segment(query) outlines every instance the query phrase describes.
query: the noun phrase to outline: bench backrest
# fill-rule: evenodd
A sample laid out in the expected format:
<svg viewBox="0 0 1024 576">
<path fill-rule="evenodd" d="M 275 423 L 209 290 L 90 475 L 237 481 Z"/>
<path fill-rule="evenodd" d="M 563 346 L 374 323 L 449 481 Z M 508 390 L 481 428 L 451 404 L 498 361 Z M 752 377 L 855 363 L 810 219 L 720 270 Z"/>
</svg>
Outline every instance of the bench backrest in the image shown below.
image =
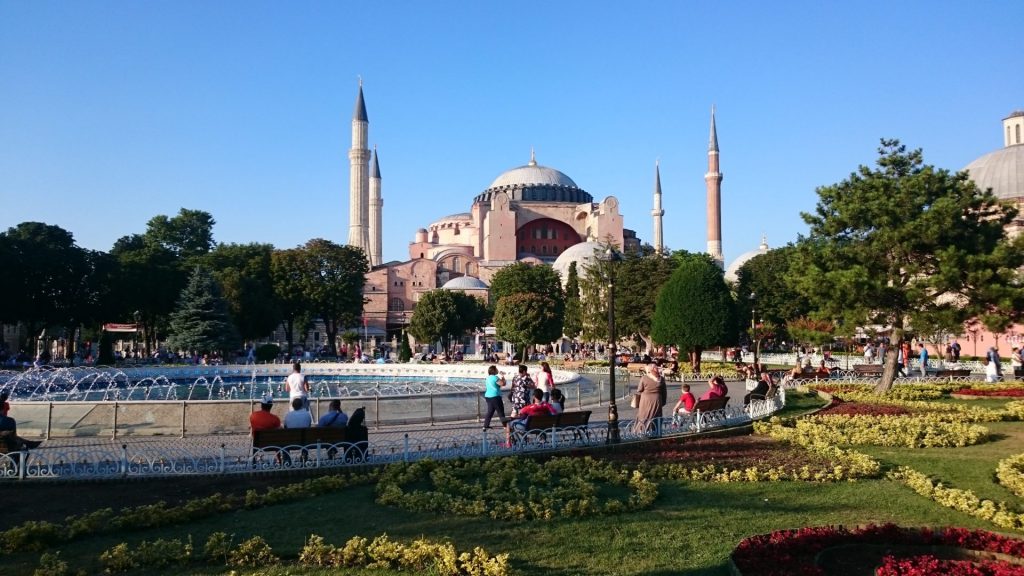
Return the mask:
<svg viewBox="0 0 1024 576">
<path fill-rule="evenodd" d="M 575 411 L 573 412 L 564 412 L 559 415 L 558 422 L 558 427 L 577 426 L 587 426 L 591 415 L 591 411 Z"/>
<path fill-rule="evenodd" d="M 854 365 L 852 370 L 856 373 L 866 374 L 881 373 L 885 367 L 883 365 L 869 364 L 867 365 Z"/>
<path fill-rule="evenodd" d="M 547 429 L 557 427 L 559 415 L 536 415 L 527 417 L 525 424 L 527 430 L 540 429 Z"/>
<path fill-rule="evenodd" d="M 715 398 L 702 400 L 698 401 L 693 410 L 696 411 L 710 411 L 723 409 L 728 404 L 729 396 Z"/>
<path fill-rule="evenodd" d="M 338 444 L 346 441 L 347 428 L 339 427 L 314 427 L 310 428 L 264 430 L 253 432 L 253 448 L 271 447 L 304 446 L 314 445 L 318 443 L 329 444 Z"/>
</svg>

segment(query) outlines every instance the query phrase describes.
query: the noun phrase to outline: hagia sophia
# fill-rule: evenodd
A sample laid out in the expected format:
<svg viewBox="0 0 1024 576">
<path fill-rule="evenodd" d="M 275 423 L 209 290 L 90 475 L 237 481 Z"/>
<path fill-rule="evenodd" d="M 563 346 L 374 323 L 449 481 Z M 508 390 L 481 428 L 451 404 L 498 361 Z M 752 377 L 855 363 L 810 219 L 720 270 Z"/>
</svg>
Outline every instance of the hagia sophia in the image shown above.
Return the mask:
<svg viewBox="0 0 1024 576">
<path fill-rule="evenodd" d="M 352 146 L 350 150 L 349 245 L 360 247 L 368 254 L 370 268 L 365 283 L 364 331 L 376 340 L 394 341 L 408 324 L 420 294 L 438 288 L 458 290 L 483 297 L 487 295 L 489 280 L 498 269 L 516 262 L 551 264 L 564 278 L 570 262 L 586 263 L 600 246 L 611 244 L 627 252 L 639 250 L 642 243 L 635 230 L 626 228 L 617 198 L 608 195 L 599 201 L 567 175 L 557 169 L 539 164 L 532 150 L 528 163 L 500 174 L 473 199 L 468 211 L 444 216 L 415 232 L 409 244 L 409 260 L 382 262 L 383 199 L 378 155 L 369 149 L 369 123 L 361 82 L 352 118 Z M 1003 120 L 1004 146 L 969 163 L 965 168 L 980 189 L 991 188 L 996 196 L 1024 209 L 1024 111 L 1015 111 Z M 708 169 L 706 173 L 707 253 L 724 269 L 726 280 L 736 281 L 736 273 L 744 262 L 769 250 L 765 237 L 757 248 L 743 254 L 725 266 L 721 235 L 721 173 L 715 111 L 712 107 L 708 145 Z M 656 163 L 652 199 L 651 244 L 656 252 L 664 251 L 660 174 Z M 978 332 L 959 336 L 966 353 L 973 354 L 970 343 L 984 343 L 982 350 L 996 343 L 992 334 Z M 1004 355 L 1024 340 L 1024 329 L 1016 326 L 998 339 Z M 1024 212 L 1007 230 L 1014 235 L 1024 228 Z"/>
</svg>

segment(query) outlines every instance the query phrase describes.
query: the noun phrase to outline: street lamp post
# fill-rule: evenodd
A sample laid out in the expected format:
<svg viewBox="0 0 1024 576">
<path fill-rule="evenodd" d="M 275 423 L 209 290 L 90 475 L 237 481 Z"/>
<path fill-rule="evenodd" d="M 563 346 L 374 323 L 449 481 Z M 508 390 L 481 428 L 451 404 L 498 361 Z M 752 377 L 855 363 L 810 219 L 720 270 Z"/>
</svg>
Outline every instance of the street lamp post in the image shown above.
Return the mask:
<svg viewBox="0 0 1024 576">
<path fill-rule="evenodd" d="M 757 373 L 759 373 L 759 339 L 756 333 L 756 296 L 755 292 L 751 292 L 749 296 L 751 304 L 751 340 L 754 345 L 754 368 Z"/>
<path fill-rule="evenodd" d="M 610 246 L 605 253 L 605 259 L 608 265 L 606 277 L 608 282 L 608 318 L 609 348 L 609 402 L 607 424 L 608 422 L 608 443 L 618 443 L 620 439 L 618 424 L 618 414 L 616 400 L 616 382 L 617 340 L 614 311 L 614 298 L 615 278 L 612 266 L 617 262 L 621 261 L 621 256 Z"/>
</svg>

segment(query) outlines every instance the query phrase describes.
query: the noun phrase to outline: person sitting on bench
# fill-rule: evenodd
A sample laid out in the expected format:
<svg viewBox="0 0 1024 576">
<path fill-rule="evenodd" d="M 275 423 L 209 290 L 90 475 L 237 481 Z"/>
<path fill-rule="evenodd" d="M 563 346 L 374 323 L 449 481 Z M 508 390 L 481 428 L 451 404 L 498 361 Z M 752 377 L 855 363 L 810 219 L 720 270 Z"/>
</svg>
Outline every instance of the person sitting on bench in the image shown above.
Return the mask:
<svg viewBox="0 0 1024 576">
<path fill-rule="evenodd" d="M 273 430 L 281 428 L 281 421 L 279 417 L 271 413 L 273 405 L 273 399 L 272 395 L 268 393 L 262 398 L 259 411 L 254 411 L 250 416 L 250 427 L 252 432 L 267 430 Z"/>
<path fill-rule="evenodd" d="M 555 415 L 556 411 L 549 403 L 544 401 L 544 392 L 538 388 L 535 388 L 532 394 L 533 402 L 521 409 L 517 418 L 512 420 L 510 424 L 520 430 L 525 430 L 527 417 L 538 415 Z"/>
</svg>

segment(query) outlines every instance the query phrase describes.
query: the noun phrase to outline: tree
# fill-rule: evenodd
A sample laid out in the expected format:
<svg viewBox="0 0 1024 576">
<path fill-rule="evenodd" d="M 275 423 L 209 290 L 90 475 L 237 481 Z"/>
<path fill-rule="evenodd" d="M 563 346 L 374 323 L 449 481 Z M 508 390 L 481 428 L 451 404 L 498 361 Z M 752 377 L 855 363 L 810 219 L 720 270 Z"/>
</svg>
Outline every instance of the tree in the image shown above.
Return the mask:
<svg viewBox="0 0 1024 576">
<path fill-rule="evenodd" d="M 399 349 L 398 353 L 399 361 L 402 363 L 407 363 L 412 357 L 412 351 L 409 343 L 408 336 L 405 332 L 403 332 L 400 339 Z"/>
<path fill-rule="evenodd" d="M 576 261 L 570 263 L 567 280 L 565 287 L 565 306 L 563 326 L 563 332 L 566 337 L 573 339 L 580 335 L 583 329 L 583 311 L 580 296 L 580 291 L 579 280 Z"/>
<path fill-rule="evenodd" d="M 299 283 L 300 289 L 309 300 L 310 308 L 324 322 L 330 355 L 337 355 L 336 336 L 340 328 L 359 326 L 364 304 L 363 288 L 368 267 L 366 256 L 362 249 L 352 246 L 344 246 L 322 239 L 312 239 L 301 248 L 302 275 Z"/>
<path fill-rule="evenodd" d="M 558 339 L 563 333 L 563 326 L 565 311 L 565 295 L 562 289 L 560 276 L 549 265 L 539 265 L 535 266 L 520 262 L 499 269 L 492 278 L 490 289 L 491 304 L 494 310 L 494 324 L 498 326 L 497 307 L 503 298 L 516 294 L 533 294 L 539 296 L 549 309 L 544 312 L 551 325 L 537 333 L 547 335 L 547 339 L 530 340 L 530 343 L 544 342 L 548 343 Z"/>
<path fill-rule="evenodd" d="M 110 319 L 123 322 L 132 321 L 141 323 L 144 346 L 147 356 L 157 344 L 162 330 L 166 327 L 168 317 L 174 310 L 181 292 L 185 288 L 188 277 L 179 266 L 179 261 L 172 251 L 158 243 L 148 240 L 145 236 L 136 234 L 117 239 L 109 254 L 118 262 L 117 280 L 112 290 L 112 296 L 116 304 L 110 310 Z"/>
<path fill-rule="evenodd" d="M 204 211 L 181 208 L 177 216 L 169 218 L 164 215 L 158 215 L 149 220 L 145 235 L 148 240 L 159 244 L 170 251 L 183 262 L 185 266 L 191 266 L 195 264 L 194 260 L 209 253 L 214 248 L 213 228 L 215 221 L 210 213 Z"/>
<path fill-rule="evenodd" d="M 484 304 L 476 298 L 461 292 L 439 289 L 435 289 L 421 295 L 410 320 L 409 331 L 418 341 L 428 343 L 441 341 L 445 349 L 450 349 L 452 337 L 460 336 L 468 330 L 479 327 L 482 321 Z"/>
<path fill-rule="evenodd" d="M 227 302 L 221 295 L 220 288 L 210 271 L 197 267 L 180 297 L 178 306 L 170 319 L 170 335 L 167 341 L 171 348 L 202 354 L 214 352 L 229 353 L 238 347 L 239 339 L 230 315 Z"/>
<path fill-rule="evenodd" d="M 238 331 L 243 340 L 250 341 L 270 334 L 281 322 L 282 317 L 275 293 L 271 270 L 273 246 L 266 244 L 220 244 L 204 258 L 222 288 Z"/>
<path fill-rule="evenodd" d="M 821 345 L 832 341 L 835 330 L 835 326 L 832 322 L 825 320 L 819 320 L 807 317 L 801 317 L 787 322 L 787 330 L 797 342 L 802 344 Z"/>
<path fill-rule="evenodd" d="M 756 314 L 756 320 L 783 327 L 791 320 L 808 315 L 812 312 L 810 301 L 786 281 L 797 250 L 793 245 L 787 245 L 753 257 L 742 265 L 737 272 L 736 295 L 738 320 L 746 327 Z M 780 339 L 787 336 L 776 334 Z"/>
<path fill-rule="evenodd" d="M 892 327 L 892 340 L 898 343 L 909 329 L 925 334 L 959 330 L 967 320 L 996 312 L 1018 315 L 1011 307 L 1022 301 L 1017 269 L 1024 263 L 1020 242 L 1009 246 L 1004 227 L 1015 219 L 1016 209 L 995 199 L 990 190 L 980 191 L 964 172 L 954 173 L 924 164 L 921 150 L 909 151 L 896 140 L 882 140 L 876 168 L 861 166 L 843 182 L 818 188 L 819 199 L 814 214 L 802 214 L 810 228 L 809 235 L 798 242 L 798 254 L 790 275 L 798 291 L 806 296 L 821 316 L 851 326 L 874 324 Z M 890 346 L 886 356 L 883 377 L 877 389 L 881 392 L 890 389 L 896 373 L 896 346 Z"/>
<path fill-rule="evenodd" d="M 311 301 L 305 292 L 305 271 L 303 250 L 299 248 L 273 251 L 271 255 L 271 278 L 274 297 L 281 320 L 284 325 L 289 355 L 293 349 L 295 328 L 303 328 L 311 321 L 313 314 Z"/>
<path fill-rule="evenodd" d="M 498 302 L 494 316 L 494 322 L 498 337 L 504 340 L 518 344 L 523 355 L 522 359 L 525 363 L 527 348 L 532 344 L 540 342 L 550 342 L 558 338 L 562 333 L 561 319 L 556 312 L 556 304 L 549 295 L 534 293 L 515 293 L 503 297 Z"/>
<path fill-rule="evenodd" d="M 700 372 L 700 353 L 706 347 L 727 344 L 736 340 L 735 304 L 720 268 L 705 255 L 688 255 L 681 258 L 679 265 L 659 293 L 652 325 L 652 338 L 660 344 L 675 344 L 682 350 L 689 350 L 694 372 Z"/>
</svg>

